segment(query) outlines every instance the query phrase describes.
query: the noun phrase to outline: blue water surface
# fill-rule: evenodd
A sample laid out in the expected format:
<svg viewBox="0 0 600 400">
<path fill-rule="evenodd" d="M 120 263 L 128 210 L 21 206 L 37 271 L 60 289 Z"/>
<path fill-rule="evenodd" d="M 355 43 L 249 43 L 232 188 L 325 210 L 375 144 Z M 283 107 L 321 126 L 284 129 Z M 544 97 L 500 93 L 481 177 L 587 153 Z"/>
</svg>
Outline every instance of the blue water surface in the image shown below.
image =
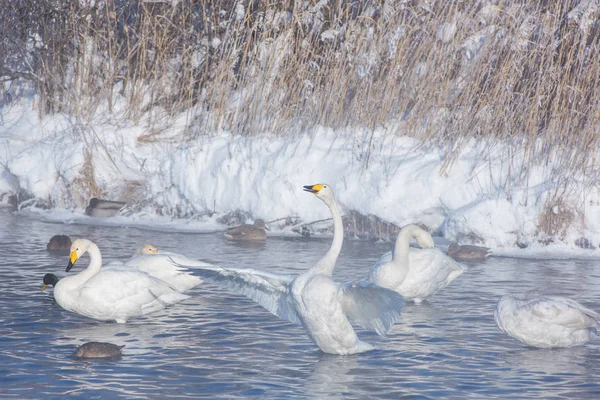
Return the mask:
<svg viewBox="0 0 600 400">
<path fill-rule="evenodd" d="M 145 243 L 214 263 L 295 274 L 306 270 L 328 250 L 329 239 L 269 238 L 263 246 L 241 246 L 225 241 L 220 234 L 164 233 L 139 229 L 48 223 L 0 210 L 0 397 L 16 399 L 35 398 L 171 398 L 343 398 L 347 399 L 398 398 L 600 398 L 600 348 L 597 342 L 571 349 L 545 350 L 528 348 L 497 330 L 493 317 L 494 306 L 501 295 L 535 289 L 548 293 L 567 296 L 600 311 L 600 269 L 594 261 L 561 260 L 557 261 L 492 258 L 481 264 L 468 264 L 469 270 L 453 284 L 422 305 L 407 305 L 402 317 L 385 338 L 360 329 L 358 336 L 381 349 L 354 356 L 335 356 L 324 354 L 312 343 L 303 328 L 278 319 L 251 301 L 208 282 L 190 291 L 192 298 L 165 310 L 124 324 L 98 322 L 63 310 L 53 300 L 51 289 L 40 293 L 44 273 L 64 270 L 69 258 L 48 253 L 44 247 L 52 235 L 61 234 L 90 239 L 99 245 L 105 262 L 128 258 Z M 340 281 L 366 277 L 371 266 L 380 255 L 391 248 L 391 244 L 346 240 L 333 277 Z M 71 357 L 76 347 L 88 341 L 104 341 L 126 346 L 120 359 L 78 361 Z M 72 271 L 78 272 L 90 260 L 85 255 Z"/>
</svg>

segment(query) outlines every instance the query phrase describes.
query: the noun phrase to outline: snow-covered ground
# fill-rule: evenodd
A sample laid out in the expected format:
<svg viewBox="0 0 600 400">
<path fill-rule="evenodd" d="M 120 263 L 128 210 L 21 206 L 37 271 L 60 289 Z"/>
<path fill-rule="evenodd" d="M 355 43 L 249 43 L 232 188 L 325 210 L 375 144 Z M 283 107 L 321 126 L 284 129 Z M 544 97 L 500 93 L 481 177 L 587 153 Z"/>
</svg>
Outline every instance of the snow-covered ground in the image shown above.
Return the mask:
<svg viewBox="0 0 600 400">
<path fill-rule="evenodd" d="M 576 189 L 566 202 L 552 203 L 557 185 L 551 173 L 553 166 L 551 157 L 543 164 L 525 169 L 518 153 L 507 159 L 507 144 L 471 141 L 447 170 L 445 160 L 447 145 L 422 145 L 414 138 L 393 135 L 383 130 L 369 132 L 364 129 L 333 131 L 325 128 L 300 136 L 278 137 L 267 134 L 250 137 L 235 136 L 225 132 L 185 142 L 181 140 L 185 116 L 162 135 L 174 139 L 158 141 L 137 140 L 147 133 L 145 126 L 105 118 L 84 124 L 65 115 L 48 116 L 40 119 L 29 100 L 0 109 L 0 194 L 5 203 L 9 197 L 5 193 L 28 192 L 37 199 L 22 203 L 20 212 L 46 219 L 68 223 L 93 223 L 127 225 L 166 230 L 213 231 L 226 228 L 216 219 L 237 209 L 268 221 L 295 215 L 305 222 L 329 218 L 328 208 L 312 195 L 302 191 L 302 185 L 325 183 L 332 185 L 343 210 L 355 210 L 366 215 L 371 214 L 400 226 L 413 222 L 424 223 L 446 240 L 487 245 L 499 255 L 600 257 L 600 250 L 583 250 L 574 243 L 584 237 L 595 246 L 600 245 L 600 195 L 595 187 L 585 189 L 585 179 L 570 185 Z M 131 206 L 128 215 L 109 219 L 88 218 L 82 214 L 91 193 L 90 189 L 98 191 L 105 198 L 128 201 Z M 540 218 L 550 212 L 566 225 L 555 227 L 562 239 L 548 245 L 539 243 L 546 237 L 539 232 Z M 291 228 L 272 224 L 270 235 L 291 234 Z M 42 209 L 41 204 L 52 206 L 50 210 Z"/>
</svg>

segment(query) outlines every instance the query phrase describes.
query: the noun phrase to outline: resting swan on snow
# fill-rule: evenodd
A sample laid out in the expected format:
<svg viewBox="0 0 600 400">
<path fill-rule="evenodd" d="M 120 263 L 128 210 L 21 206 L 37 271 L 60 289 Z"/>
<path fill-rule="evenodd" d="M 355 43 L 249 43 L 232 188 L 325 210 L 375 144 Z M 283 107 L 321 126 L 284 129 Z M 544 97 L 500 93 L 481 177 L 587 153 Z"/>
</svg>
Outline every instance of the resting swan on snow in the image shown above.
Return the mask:
<svg viewBox="0 0 600 400">
<path fill-rule="evenodd" d="M 568 298 L 557 296 L 545 296 L 533 291 L 520 295 L 505 295 L 499 300 L 494 314 L 497 325 L 504 332 L 523 343 L 529 346 L 541 348 L 550 348 L 571 347 L 584 344 L 593 339 L 597 334 L 597 330 L 600 326 L 600 314 L 595 312 Z"/>
<path fill-rule="evenodd" d="M 106 321 L 113 320 L 120 323 L 124 323 L 129 319 L 163 309 L 167 306 L 188 298 L 166 283 L 143 272 L 126 267 L 113 267 L 109 269 L 102 269 L 102 260 L 100 251 L 94 243 L 85 239 L 77 239 L 72 243 L 70 258 L 66 271 L 69 272 L 77 260 L 87 252 L 90 256 L 90 263 L 88 267 L 78 274 L 65 277 L 54 283 L 54 296 L 56 301 L 62 308 L 97 320 Z"/>
<path fill-rule="evenodd" d="M 394 250 L 383 255 L 372 268 L 369 277 L 370 281 L 380 286 L 394 290 L 400 294 L 407 300 L 411 300 L 418 304 L 449 284 L 464 272 L 465 268 L 436 248 L 430 234 L 419 226 L 411 224 L 402 228 L 397 237 Z M 409 241 L 414 236 L 423 249 L 409 249 Z"/>
<path fill-rule="evenodd" d="M 135 256 L 126 262 L 114 261 L 106 265 L 104 269 L 109 269 L 115 267 L 124 267 L 135 268 L 165 282 L 177 290 L 182 293 L 199 285 L 204 282 L 199 277 L 193 276 L 187 268 L 183 268 L 176 264 L 183 264 L 187 267 L 212 267 L 211 264 L 195 260 L 176 253 L 160 251 L 154 246 L 150 244 L 145 244 L 142 248 L 137 251 Z"/>
<path fill-rule="evenodd" d="M 304 187 L 305 191 L 313 193 L 327 205 L 332 213 L 334 225 L 334 236 L 332 245 L 324 257 L 306 272 L 297 276 L 275 274 L 258 271 L 252 269 L 214 268 L 211 275 L 210 271 L 201 271 L 213 280 L 226 282 L 279 317 L 304 326 L 312 339 L 324 353 L 347 355 L 372 350 L 373 346 L 364 342 L 359 339 L 350 323 L 352 321 L 365 328 L 374 330 L 381 335 L 385 334 L 397 319 L 404 304 L 402 297 L 395 292 L 364 281 L 339 284 L 332 280 L 332 273 L 343 243 L 343 228 L 341 215 L 332 190 L 328 185 L 318 184 Z"/>
</svg>

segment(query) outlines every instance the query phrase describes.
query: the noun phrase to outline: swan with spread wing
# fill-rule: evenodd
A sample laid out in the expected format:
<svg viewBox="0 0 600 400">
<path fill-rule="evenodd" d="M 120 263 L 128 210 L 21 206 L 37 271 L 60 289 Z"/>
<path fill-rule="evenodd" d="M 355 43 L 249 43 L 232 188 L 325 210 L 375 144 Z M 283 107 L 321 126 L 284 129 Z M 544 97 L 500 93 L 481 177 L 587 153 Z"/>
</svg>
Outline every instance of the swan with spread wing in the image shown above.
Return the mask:
<svg viewBox="0 0 600 400">
<path fill-rule="evenodd" d="M 195 268 L 196 272 L 203 274 L 204 278 L 214 281 L 227 283 L 238 292 L 252 299 L 277 316 L 290 322 L 303 325 L 312 339 L 324 353 L 347 355 L 371 350 L 375 347 L 359 339 L 350 322 L 384 335 L 399 317 L 404 301 L 398 293 L 365 281 L 350 282 L 345 284 L 336 283 L 332 278 L 332 273 L 343 243 L 343 227 L 341 214 L 331 188 L 325 184 L 316 185 L 304 186 L 304 190 L 314 194 L 328 206 L 333 217 L 334 233 L 333 243 L 325 256 L 306 272 L 297 276 L 270 273 L 249 269 L 222 268 L 218 267 L 203 269 Z"/>
</svg>

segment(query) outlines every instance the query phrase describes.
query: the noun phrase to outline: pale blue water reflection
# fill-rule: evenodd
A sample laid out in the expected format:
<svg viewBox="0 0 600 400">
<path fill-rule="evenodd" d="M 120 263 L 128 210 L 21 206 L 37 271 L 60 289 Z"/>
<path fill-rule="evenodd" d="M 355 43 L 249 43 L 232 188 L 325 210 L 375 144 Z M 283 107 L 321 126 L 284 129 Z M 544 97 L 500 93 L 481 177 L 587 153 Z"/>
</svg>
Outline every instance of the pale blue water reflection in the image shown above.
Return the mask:
<svg viewBox="0 0 600 400">
<path fill-rule="evenodd" d="M 329 240 L 269 238 L 265 246 L 240 246 L 224 241 L 220 235 L 165 233 L 126 228 L 50 224 L 0 211 L 0 319 L 0 396 L 7 398 L 115 398 L 341 398 L 352 399 L 377 398 L 600 398 L 600 347 L 598 342 L 572 349 L 540 350 L 526 348 L 497 329 L 492 316 L 495 303 L 502 294 L 536 288 L 575 299 L 600 311 L 600 270 L 593 261 L 531 261 L 495 257 L 482 264 L 471 264 L 467 272 L 427 304 L 406 307 L 402 319 L 384 339 L 363 330 L 358 335 L 381 350 L 350 357 L 331 356 L 321 353 L 301 328 L 280 320 L 249 300 L 207 283 L 191 291 L 192 298 L 164 311 L 123 324 L 101 323 L 64 311 L 54 303 L 51 292 L 39 292 L 44 273 L 65 270 L 67 257 L 48 254 L 44 248 L 50 237 L 57 233 L 89 238 L 100 246 L 105 262 L 128 257 L 145 242 L 211 262 L 294 273 L 308 269 L 329 248 Z M 391 245 L 346 241 L 335 274 L 339 281 L 365 276 L 376 258 Z M 91 340 L 125 344 L 122 359 L 107 361 L 76 361 L 70 356 L 78 345 Z"/>
</svg>

